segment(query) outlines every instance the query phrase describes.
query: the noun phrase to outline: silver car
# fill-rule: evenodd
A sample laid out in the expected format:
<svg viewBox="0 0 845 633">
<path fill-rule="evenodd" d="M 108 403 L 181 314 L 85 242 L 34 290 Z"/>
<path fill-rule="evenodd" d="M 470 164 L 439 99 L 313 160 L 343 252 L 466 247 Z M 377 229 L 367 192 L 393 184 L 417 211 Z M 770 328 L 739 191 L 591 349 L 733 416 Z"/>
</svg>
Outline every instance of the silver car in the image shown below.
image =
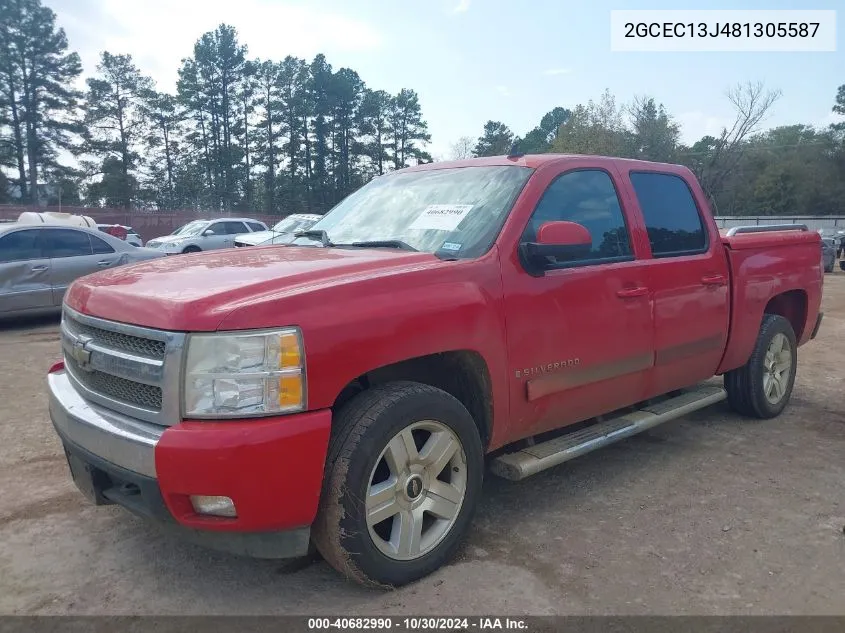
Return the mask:
<svg viewBox="0 0 845 633">
<path fill-rule="evenodd" d="M 277 244 L 287 244 L 293 241 L 296 233 L 308 229 L 324 216 L 313 214 L 292 214 L 274 225 L 270 230 L 237 235 L 234 243 L 235 247 Z"/>
<path fill-rule="evenodd" d="M 65 291 L 75 279 L 94 272 L 121 265 L 162 257 L 162 253 L 133 245 L 125 241 L 95 229 L 62 225 L 36 225 L 11 223 L 0 225 L 0 318 L 60 311 Z"/>
<path fill-rule="evenodd" d="M 836 259 L 836 246 L 834 238 L 822 237 L 822 263 L 824 271 L 829 273 L 834 271 Z"/>
<path fill-rule="evenodd" d="M 146 247 L 159 250 L 168 255 L 196 252 L 233 247 L 235 236 L 240 234 L 265 231 L 269 228 L 262 222 L 248 218 L 224 218 L 213 220 L 195 220 L 177 229 L 173 234 L 156 238 L 147 242 Z"/>
</svg>

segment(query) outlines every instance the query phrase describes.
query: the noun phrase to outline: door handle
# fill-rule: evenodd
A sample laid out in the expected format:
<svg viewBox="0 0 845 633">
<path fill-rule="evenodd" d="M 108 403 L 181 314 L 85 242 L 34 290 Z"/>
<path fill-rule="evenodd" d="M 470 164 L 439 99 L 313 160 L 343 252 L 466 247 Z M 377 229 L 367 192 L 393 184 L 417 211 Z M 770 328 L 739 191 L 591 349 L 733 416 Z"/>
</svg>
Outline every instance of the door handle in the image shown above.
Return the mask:
<svg viewBox="0 0 845 633">
<path fill-rule="evenodd" d="M 111 263 L 111 261 L 107 260 L 101 260 L 97 262 L 97 265 L 100 267 L 106 267 L 110 265 Z"/>
<path fill-rule="evenodd" d="M 47 270 L 47 266 L 43 265 L 37 265 L 39 266 L 34 266 L 30 269 L 35 272 L 39 272 Z"/>
<path fill-rule="evenodd" d="M 726 284 L 726 278 L 722 275 L 711 275 L 702 277 L 701 282 L 703 285 L 710 286 L 721 286 Z"/>
<path fill-rule="evenodd" d="M 636 287 L 632 288 L 628 288 L 617 291 L 617 296 L 621 298 L 631 298 L 643 296 L 648 293 L 648 288 L 644 287 Z"/>
</svg>

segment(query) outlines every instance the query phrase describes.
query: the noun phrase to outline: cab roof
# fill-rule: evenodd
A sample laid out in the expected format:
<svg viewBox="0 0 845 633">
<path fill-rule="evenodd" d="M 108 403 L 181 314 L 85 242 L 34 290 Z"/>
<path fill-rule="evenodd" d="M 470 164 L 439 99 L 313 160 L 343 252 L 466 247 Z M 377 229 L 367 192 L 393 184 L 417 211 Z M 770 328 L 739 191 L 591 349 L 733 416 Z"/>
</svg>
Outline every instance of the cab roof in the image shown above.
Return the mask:
<svg viewBox="0 0 845 633">
<path fill-rule="evenodd" d="M 630 168 L 643 168 L 647 167 L 652 170 L 660 168 L 666 171 L 677 171 L 680 166 L 672 164 L 605 156 L 574 154 L 529 154 L 520 156 L 494 156 L 452 161 L 433 162 L 405 168 L 401 172 L 430 170 L 479 166 L 517 166 L 536 169 L 545 165 L 572 162 L 589 161 L 593 164 L 605 164 L 608 168 L 612 165 Z"/>
</svg>

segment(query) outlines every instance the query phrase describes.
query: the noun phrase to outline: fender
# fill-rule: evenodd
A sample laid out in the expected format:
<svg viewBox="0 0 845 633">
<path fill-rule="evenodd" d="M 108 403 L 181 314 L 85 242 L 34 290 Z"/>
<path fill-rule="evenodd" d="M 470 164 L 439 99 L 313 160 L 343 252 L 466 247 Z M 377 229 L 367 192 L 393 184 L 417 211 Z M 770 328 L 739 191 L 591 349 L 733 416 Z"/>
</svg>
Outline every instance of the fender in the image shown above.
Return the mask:
<svg viewBox="0 0 845 633">
<path fill-rule="evenodd" d="M 294 294 L 254 302 L 228 315 L 218 328 L 235 330 L 267 327 L 283 325 L 296 325 L 302 329 L 305 351 L 308 410 L 330 408 L 345 386 L 367 372 L 402 361 L 447 351 L 464 350 L 477 352 L 486 362 L 490 375 L 493 398 L 494 435 L 502 433 L 502 425 L 495 422 L 507 419 L 508 404 L 506 339 L 498 252 L 495 247 L 480 259 L 435 263 L 395 274 L 390 270 L 340 283 L 319 285 Z"/>
</svg>

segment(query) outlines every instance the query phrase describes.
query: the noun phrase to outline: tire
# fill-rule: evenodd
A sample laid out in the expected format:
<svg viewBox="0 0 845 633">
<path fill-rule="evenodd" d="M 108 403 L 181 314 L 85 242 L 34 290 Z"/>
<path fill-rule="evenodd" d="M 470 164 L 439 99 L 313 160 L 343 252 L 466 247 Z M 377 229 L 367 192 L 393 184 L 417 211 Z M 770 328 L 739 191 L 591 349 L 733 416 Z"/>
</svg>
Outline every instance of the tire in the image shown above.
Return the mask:
<svg viewBox="0 0 845 633">
<path fill-rule="evenodd" d="M 196 246 L 191 245 L 182 250 L 182 254 L 201 252 L 202 249 Z"/>
<path fill-rule="evenodd" d="M 724 380 L 729 403 L 734 410 L 740 414 L 761 419 L 769 419 L 778 416 L 788 404 L 793 389 L 797 368 L 797 344 L 795 334 L 789 321 L 780 315 L 765 314 L 752 354 L 747 363 L 743 366 L 726 374 Z M 789 367 L 783 367 L 787 362 Z"/>
<path fill-rule="evenodd" d="M 470 525 L 481 489 L 484 469 L 484 454 L 477 426 L 466 408 L 454 397 L 440 389 L 414 382 L 395 382 L 375 387 L 356 396 L 342 408 L 335 420 L 328 451 L 320 508 L 312 530 L 313 539 L 322 557 L 338 571 L 363 585 L 388 587 L 399 586 L 418 580 L 439 568 L 453 557 Z M 432 449 L 448 447 L 450 451 L 438 452 L 441 458 L 424 466 L 426 456 Z M 418 523 L 422 526 L 416 540 L 401 537 L 414 533 L 410 528 Z M 418 450 L 417 459 L 404 460 L 404 446 L 408 453 Z M 380 492 L 378 500 L 368 501 L 374 492 Z M 434 490 L 446 496 L 434 495 Z"/>
</svg>

